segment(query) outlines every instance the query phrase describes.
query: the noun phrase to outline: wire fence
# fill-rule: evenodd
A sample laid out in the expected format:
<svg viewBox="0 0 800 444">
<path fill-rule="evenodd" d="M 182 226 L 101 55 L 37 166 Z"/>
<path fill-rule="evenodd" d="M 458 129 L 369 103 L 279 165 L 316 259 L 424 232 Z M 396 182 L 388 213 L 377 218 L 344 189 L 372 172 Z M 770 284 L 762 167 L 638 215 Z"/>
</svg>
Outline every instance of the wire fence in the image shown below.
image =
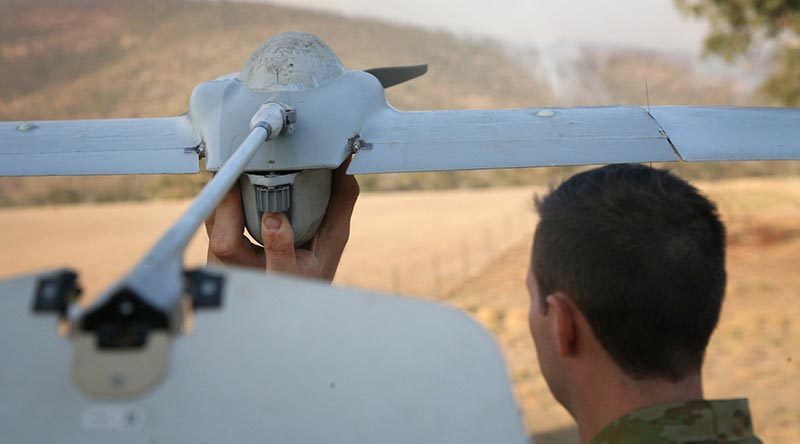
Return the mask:
<svg viewBox="0 0 800 444">
<path fill-rule="evenodd" d="M 428 251 L 401 250 L 392 257 L 381 259 L 381 267 L 368 276 L 350 276 L 342 284 L 378 290 L 398 294 L 411 295 L 429 299 L 440 299 L 469 280 L 477 276 L 511 248 L 531 239 L 535 221 L 530 214 L 513 213 L 494 219 L 498 222 L 467 234 L 459 242 L 442 245 L 438 239 L 431 239 Z M 383 275 L 375 277 L 375 273 Z"/>
</svg>

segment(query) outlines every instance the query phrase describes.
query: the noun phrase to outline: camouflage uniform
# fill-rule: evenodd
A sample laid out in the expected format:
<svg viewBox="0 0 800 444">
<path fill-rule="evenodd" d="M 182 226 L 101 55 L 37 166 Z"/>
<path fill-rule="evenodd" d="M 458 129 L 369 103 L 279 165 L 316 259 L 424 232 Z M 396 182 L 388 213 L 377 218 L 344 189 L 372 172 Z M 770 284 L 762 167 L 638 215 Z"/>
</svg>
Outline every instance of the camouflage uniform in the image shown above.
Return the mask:
<svg viewBox="0 0 800 444">
<path fill-rule="evenodd" d="M 753 433 L 747 399 L 707 401 L 703 400 L 659 405 L 639 410 L 621 417 L 607 426 L 592 440 L 590 444 L 762 444 L 761 440 L 756 437 Z"/>
</svg>

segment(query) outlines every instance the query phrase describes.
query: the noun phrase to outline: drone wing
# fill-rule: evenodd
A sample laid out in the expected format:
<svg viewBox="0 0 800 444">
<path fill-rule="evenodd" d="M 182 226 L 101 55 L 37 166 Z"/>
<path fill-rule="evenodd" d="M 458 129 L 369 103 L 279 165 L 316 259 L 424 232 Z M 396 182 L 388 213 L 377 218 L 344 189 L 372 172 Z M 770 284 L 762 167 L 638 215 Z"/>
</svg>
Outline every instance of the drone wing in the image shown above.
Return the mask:
<svg viewBox="0 0 800 444">
<path fill-rule="evenodd" d="M 410 172 L 611 163 L 630 162 L 675 161 L 677 157 L 668 140 L 654 120 L 642 109 L 635 107 L 605 107 L 597 108 L 487 110 L 403 112 L 388 108 L 367 122 L 361 134 L 366 146 L 356 154 L 349 169 L 350 173 Z"/>
<path fill-rule="evenodd" d="M 361 133 L 363 148 L 356 154 L 349 169 L 350 174 L 503 168 L 618 163 L 721 160 L 800 159 L 800 110 L 788 109 L 706 108 L 667 107 L 653 108 L 651 113 L 639 107 L 594 107 L 586 108 L 402 112 L 387 107 L 366 123 Z"/>
<path fill-rule="evenodd" d="M 679 107 L 656 107 L 651 110 L 651 114 L 659 123 L 685 161 L 729 161 L 766 160 L 787 160 L 800 159 L 800 109 L 783 108 Z"/>
<path fill-rule="evenodd" d="M 199 171 L 199 161 L 197 151 L 200 139 L 185 116 L 162 118 L 13 122 L 0 122 L 0 176 L 84 175 L 121 174 L 193 173 Z"/>
</svg>

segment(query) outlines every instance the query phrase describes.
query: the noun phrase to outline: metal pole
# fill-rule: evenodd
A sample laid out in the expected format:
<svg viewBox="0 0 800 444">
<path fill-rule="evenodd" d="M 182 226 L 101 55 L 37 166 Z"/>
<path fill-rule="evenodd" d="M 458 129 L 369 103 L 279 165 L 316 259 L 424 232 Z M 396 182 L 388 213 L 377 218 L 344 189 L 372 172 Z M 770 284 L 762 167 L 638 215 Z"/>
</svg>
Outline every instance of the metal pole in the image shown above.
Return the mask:
<svg viewBox="0 0 800 444">
<path fill-rule="evenodd" d="M 190 241 L 196 231 L 216 207 L 225 195 L 238 180 L 247 165 L 260 147 L 269 137 L 269 133 L 264 127 L 255 127 L 248 136 L 202 190 L 186 211 L 178 220 L 160 239 L 145 257 L 142 262 L 153 260 L 157 261 L 167 256 L 179 251 L 181 254 Z"/>
<path fill-rule="evenodd" d="M 266 103 L 256 112 L 251 122 L 251 132 L 202 190 L 186 211 L 160 239 L 125 278 L 115 284 L 105 292 L 86 310 L 77 309 L 70 313 L 70 320 L 76 320 L 101 307 L 122 288 L 129 288 L 156 308 L 168 313 L 171 320 L 171 330 L 176 331 L 180 328 L 182 313 L 181 299 L 183 292 L 183 256 L 184 250 L 196 231 L 215 208 L 241 175 L 249 162 L 264 142 L 275 137 L 280 133 L 288 119 L 286 114 L 294 112 L 285 105 L 274 103 Z"/>
</svg>

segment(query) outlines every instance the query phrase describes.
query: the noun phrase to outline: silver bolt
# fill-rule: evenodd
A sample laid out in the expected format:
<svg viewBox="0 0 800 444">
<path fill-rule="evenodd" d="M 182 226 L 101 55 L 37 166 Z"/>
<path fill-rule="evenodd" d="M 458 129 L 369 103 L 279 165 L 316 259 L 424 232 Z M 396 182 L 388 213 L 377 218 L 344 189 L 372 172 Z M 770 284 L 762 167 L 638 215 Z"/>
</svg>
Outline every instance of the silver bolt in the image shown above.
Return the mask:
<svg viewBox="0 0 800 444">
<path fill-rule="evenodd" d="M 132 314 L 134 310 L 134 307 L 132 303 L 128 301 L 125 301 L 119 305 L 118 309 L 121 314 L 125 316 L 128 316 Z"/>
<path fill-rule="evenodd" d="M 58 288 L 56 284 L 52 283 L 47 283 L 41 288 L 42 297 L 47 300 L 52 300 L 56 298 L 58 294 Z"/>
<path fill-rule="evenodd" d="M 351 150 L 353 154 L 357 153 L 363 147 L 362 142 L 362 140 L 358 137 L 357 137 L 353 139 L 351 146 Z"/>
<path fill-rule="evenodd" d="M 116 388 L 122 388 L 125 384 L 125 378 L 122 374 L 116 373 L 111 376 L 111 385 Z"/>
<path fill-rule="evenodd" d="M 218 288 L 217 283 L 211 280 L 206 280 L 201 284 L 200 291 L 201 295 L 206 298 L 210 298 L 212 296 L 217 292 Z"/>
<path fill-rule="evenodd" d="M 19 124 L 16 128 L 17 130 L 22 131 L 29 131 L 34 129 L 38 127 L 37 125 L 29 122 L 24 122 Z"/>
</svg>

